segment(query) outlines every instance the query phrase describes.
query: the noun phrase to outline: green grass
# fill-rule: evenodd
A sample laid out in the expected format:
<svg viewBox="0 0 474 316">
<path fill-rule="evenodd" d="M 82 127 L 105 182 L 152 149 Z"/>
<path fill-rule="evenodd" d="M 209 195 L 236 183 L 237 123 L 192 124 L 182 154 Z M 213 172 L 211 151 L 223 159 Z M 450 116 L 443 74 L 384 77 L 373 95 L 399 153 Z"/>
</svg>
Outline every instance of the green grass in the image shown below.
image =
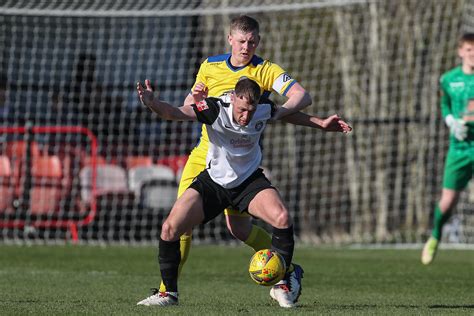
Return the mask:
<svg viewBox="0 0 474 316">
<path fill-rule="evenodd" d="M 293 310 L 283 310 L 268 297 L 269 289 L 253 283 L 247 273 L 247 265 L 252 251 L 244 247 L 194 246 L 180 282 L 180 305 L 166 308 L 135 306 L 136 302 L 149 295 L 149 288 L 158 286 L 159 278 L 156 248 L 115 246 L 105 248 L 96 246 L 10 246 L 0 245 L 0 315 L 75 315 L 79 314 L 100 315 L 148 315 L 152 314 L 193 315 L 290 315 L 294 314 L 315 315 L 474 315 L 474 251 L 441 250 L 433 265 L 426 267 L 421 265 L 418 250 L 368 250 L 313 248 L 297 248 L 294 260 L 305 268 L 303 293 L 300 299 L 300 307 Z"/>
</svg>

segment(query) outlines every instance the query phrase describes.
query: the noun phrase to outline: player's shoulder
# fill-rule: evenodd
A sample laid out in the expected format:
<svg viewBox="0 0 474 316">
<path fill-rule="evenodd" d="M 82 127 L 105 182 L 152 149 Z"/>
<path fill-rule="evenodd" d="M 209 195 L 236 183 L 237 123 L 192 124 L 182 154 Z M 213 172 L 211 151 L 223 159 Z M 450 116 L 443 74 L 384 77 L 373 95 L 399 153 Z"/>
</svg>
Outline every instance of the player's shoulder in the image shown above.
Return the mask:
<svg viewBox="0 0 474 316">
<path fill-rule="evenodd" d="M 441 75 L 440 80 L 441 82 L 445 82 L 450 81 L 463 74 L 461 66 L 457 66 L 447 71 Z"/>
<path fill-rule="evenodd" d="M 212 125 L 221 113 L 221 108 L 227 106 L 223 101 L 218 98 L 210 97 L 191 105 L 196 115 L 198 121 L 205 124 Z"/>
<path fill-rule="evenodd" d="M 230 53 L 225 53 L 227 54 L 222 54 L 218 55 L 210 56 L 205 60 L 205 63 L 211 64 L 216 63 L 220 63 L 225 62 L 229 59 L 230 55 Z"/>
<path fill-rule="evenodd" d="M 259 104 L 259 106 L 263 108 L 263 109 L 269 116 L 269 118 L 273 117 L 275 113 L 277 110 L 277 106 L 271 101 L 267 101 L 267 103 Z"/>
<path fill-rule="evenodd" d="M 223 99 L 214 97 L 209 97 L 205 99 L 205 100 L 207 104 L 213 106 L 217 108 L 225 107 L 229 107 L 230 104 L 224 101 Z"/>
<path fill-rule="evenodd" d="M 259 103 L 252 117 L 251 121 L 256 122 L 263 121 L 263 122 L 271 120 L 274 115 L 275 111 L 275 108 L 269 103 Z"/>
<path fill-rule="evenodd" d="M 254 55 L 252 58 L 250 63 L 254 66 L 269 67 L 280 67 L 279 65 L 267 59 L 265 59 L 257 55 Z"/>
<path fill-rule="evenodd" d="M 270 109 L 271 109 L 272 113 L 277 109 L 277 105 L 269 98 L 266 96 L 262 96 L 260 100 L 259 101 L 259 106 L 261 105 Z"/>
</svg>

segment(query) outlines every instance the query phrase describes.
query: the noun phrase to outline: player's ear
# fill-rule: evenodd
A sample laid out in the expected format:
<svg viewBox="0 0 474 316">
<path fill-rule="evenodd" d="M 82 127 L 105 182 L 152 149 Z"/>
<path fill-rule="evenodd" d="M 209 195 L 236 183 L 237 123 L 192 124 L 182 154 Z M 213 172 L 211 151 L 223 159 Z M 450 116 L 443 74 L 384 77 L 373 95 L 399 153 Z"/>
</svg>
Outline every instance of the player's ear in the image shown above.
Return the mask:
<svg viewBox="0 0 474 316">
<path fill-rule="evenodd" d="M 462 60 L 466 55 L 466 53 L 465 49 L 466 43 L 461 43 L 458 47 L 457 54 L 458 52 L 458 58 L 459 56 Z"/>
<path fill-rule="evenodd" d="M 227 38 L 229 45 L 232 45 L 232 35 L 230 32 L 227 36 Z"/>
</svg>

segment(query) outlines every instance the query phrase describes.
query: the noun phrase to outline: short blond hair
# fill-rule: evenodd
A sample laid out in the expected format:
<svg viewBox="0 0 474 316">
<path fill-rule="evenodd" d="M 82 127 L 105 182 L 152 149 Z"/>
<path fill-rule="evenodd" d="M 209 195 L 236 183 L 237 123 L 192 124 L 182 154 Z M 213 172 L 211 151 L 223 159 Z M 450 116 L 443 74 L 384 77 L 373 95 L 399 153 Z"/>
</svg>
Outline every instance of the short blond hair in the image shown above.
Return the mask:
<svg viewBox="0 0 474 316">
<path fill-rule="evenodd" d="M 258 21 L 251 17 L 246 15 L 242 15 L 232 19 L 230 25 L 230 33 L 234 32 L 235 31 L 240 31 L 244 33 L 251 33 L 255 32 L 259 35 L 259 25 Z"/>
</svg>

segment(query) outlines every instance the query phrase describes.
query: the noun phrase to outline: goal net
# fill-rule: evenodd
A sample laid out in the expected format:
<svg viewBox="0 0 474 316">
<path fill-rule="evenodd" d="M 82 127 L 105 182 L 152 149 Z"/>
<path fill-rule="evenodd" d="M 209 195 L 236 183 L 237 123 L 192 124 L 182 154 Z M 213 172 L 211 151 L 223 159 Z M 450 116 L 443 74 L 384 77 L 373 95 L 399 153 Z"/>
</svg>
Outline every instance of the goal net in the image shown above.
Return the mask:
<svg viewBox="0 0 474 316">
<path fill-rule="evenodd" d="M 262 39 L 256 54 L 279 64 L 311 94 L 314 102 L 306 111 L 323 118 L 336 112 L 353 125 L 354 131 L 347 136 L 280 123 L 270 126 L 265 133 L 263 166 L 282 195 L 294 219 L 297 238 L 307 243 L 421 243 L 430 232 L 434 206 L 440 195 L 443 165 L 448 143 L 448 131 L 441 119 L 438 90 L 439 75 L 457 65 L 456 47 L 459 34 L 474 30 L 474 1 L 357 0 L 271 1 L 145 1 L 70 1 L 4 1 L 0 6 L 0 138 L 0 238 L 5 242 L 44 241 L 117 242 L 144 243 L 157 241 L 162 223 L 175 200 L 177 183 L 188 154 L 198 141 L 200 130 L 198 123 L 163 121 L 139 104 L 135 88 L 136 82 L 149 78 L 162 98 L 178 106 L 190 91 L 200 64 L 208 56 L 230 52 L 226 38 L 230 19 L 237 14 L 248 14 L 259 19 Z M 443 237 L 447 243 L 465 244 L 474 243 L 474 190 L 472 184 L 463 194 Z M 226 229 L 224 216 L 220 216 L 208 224 L 194 228 L 195 242 L 235 242 Z M 283 99 L 273 97 L 280 105 Z"/>
</svg>

